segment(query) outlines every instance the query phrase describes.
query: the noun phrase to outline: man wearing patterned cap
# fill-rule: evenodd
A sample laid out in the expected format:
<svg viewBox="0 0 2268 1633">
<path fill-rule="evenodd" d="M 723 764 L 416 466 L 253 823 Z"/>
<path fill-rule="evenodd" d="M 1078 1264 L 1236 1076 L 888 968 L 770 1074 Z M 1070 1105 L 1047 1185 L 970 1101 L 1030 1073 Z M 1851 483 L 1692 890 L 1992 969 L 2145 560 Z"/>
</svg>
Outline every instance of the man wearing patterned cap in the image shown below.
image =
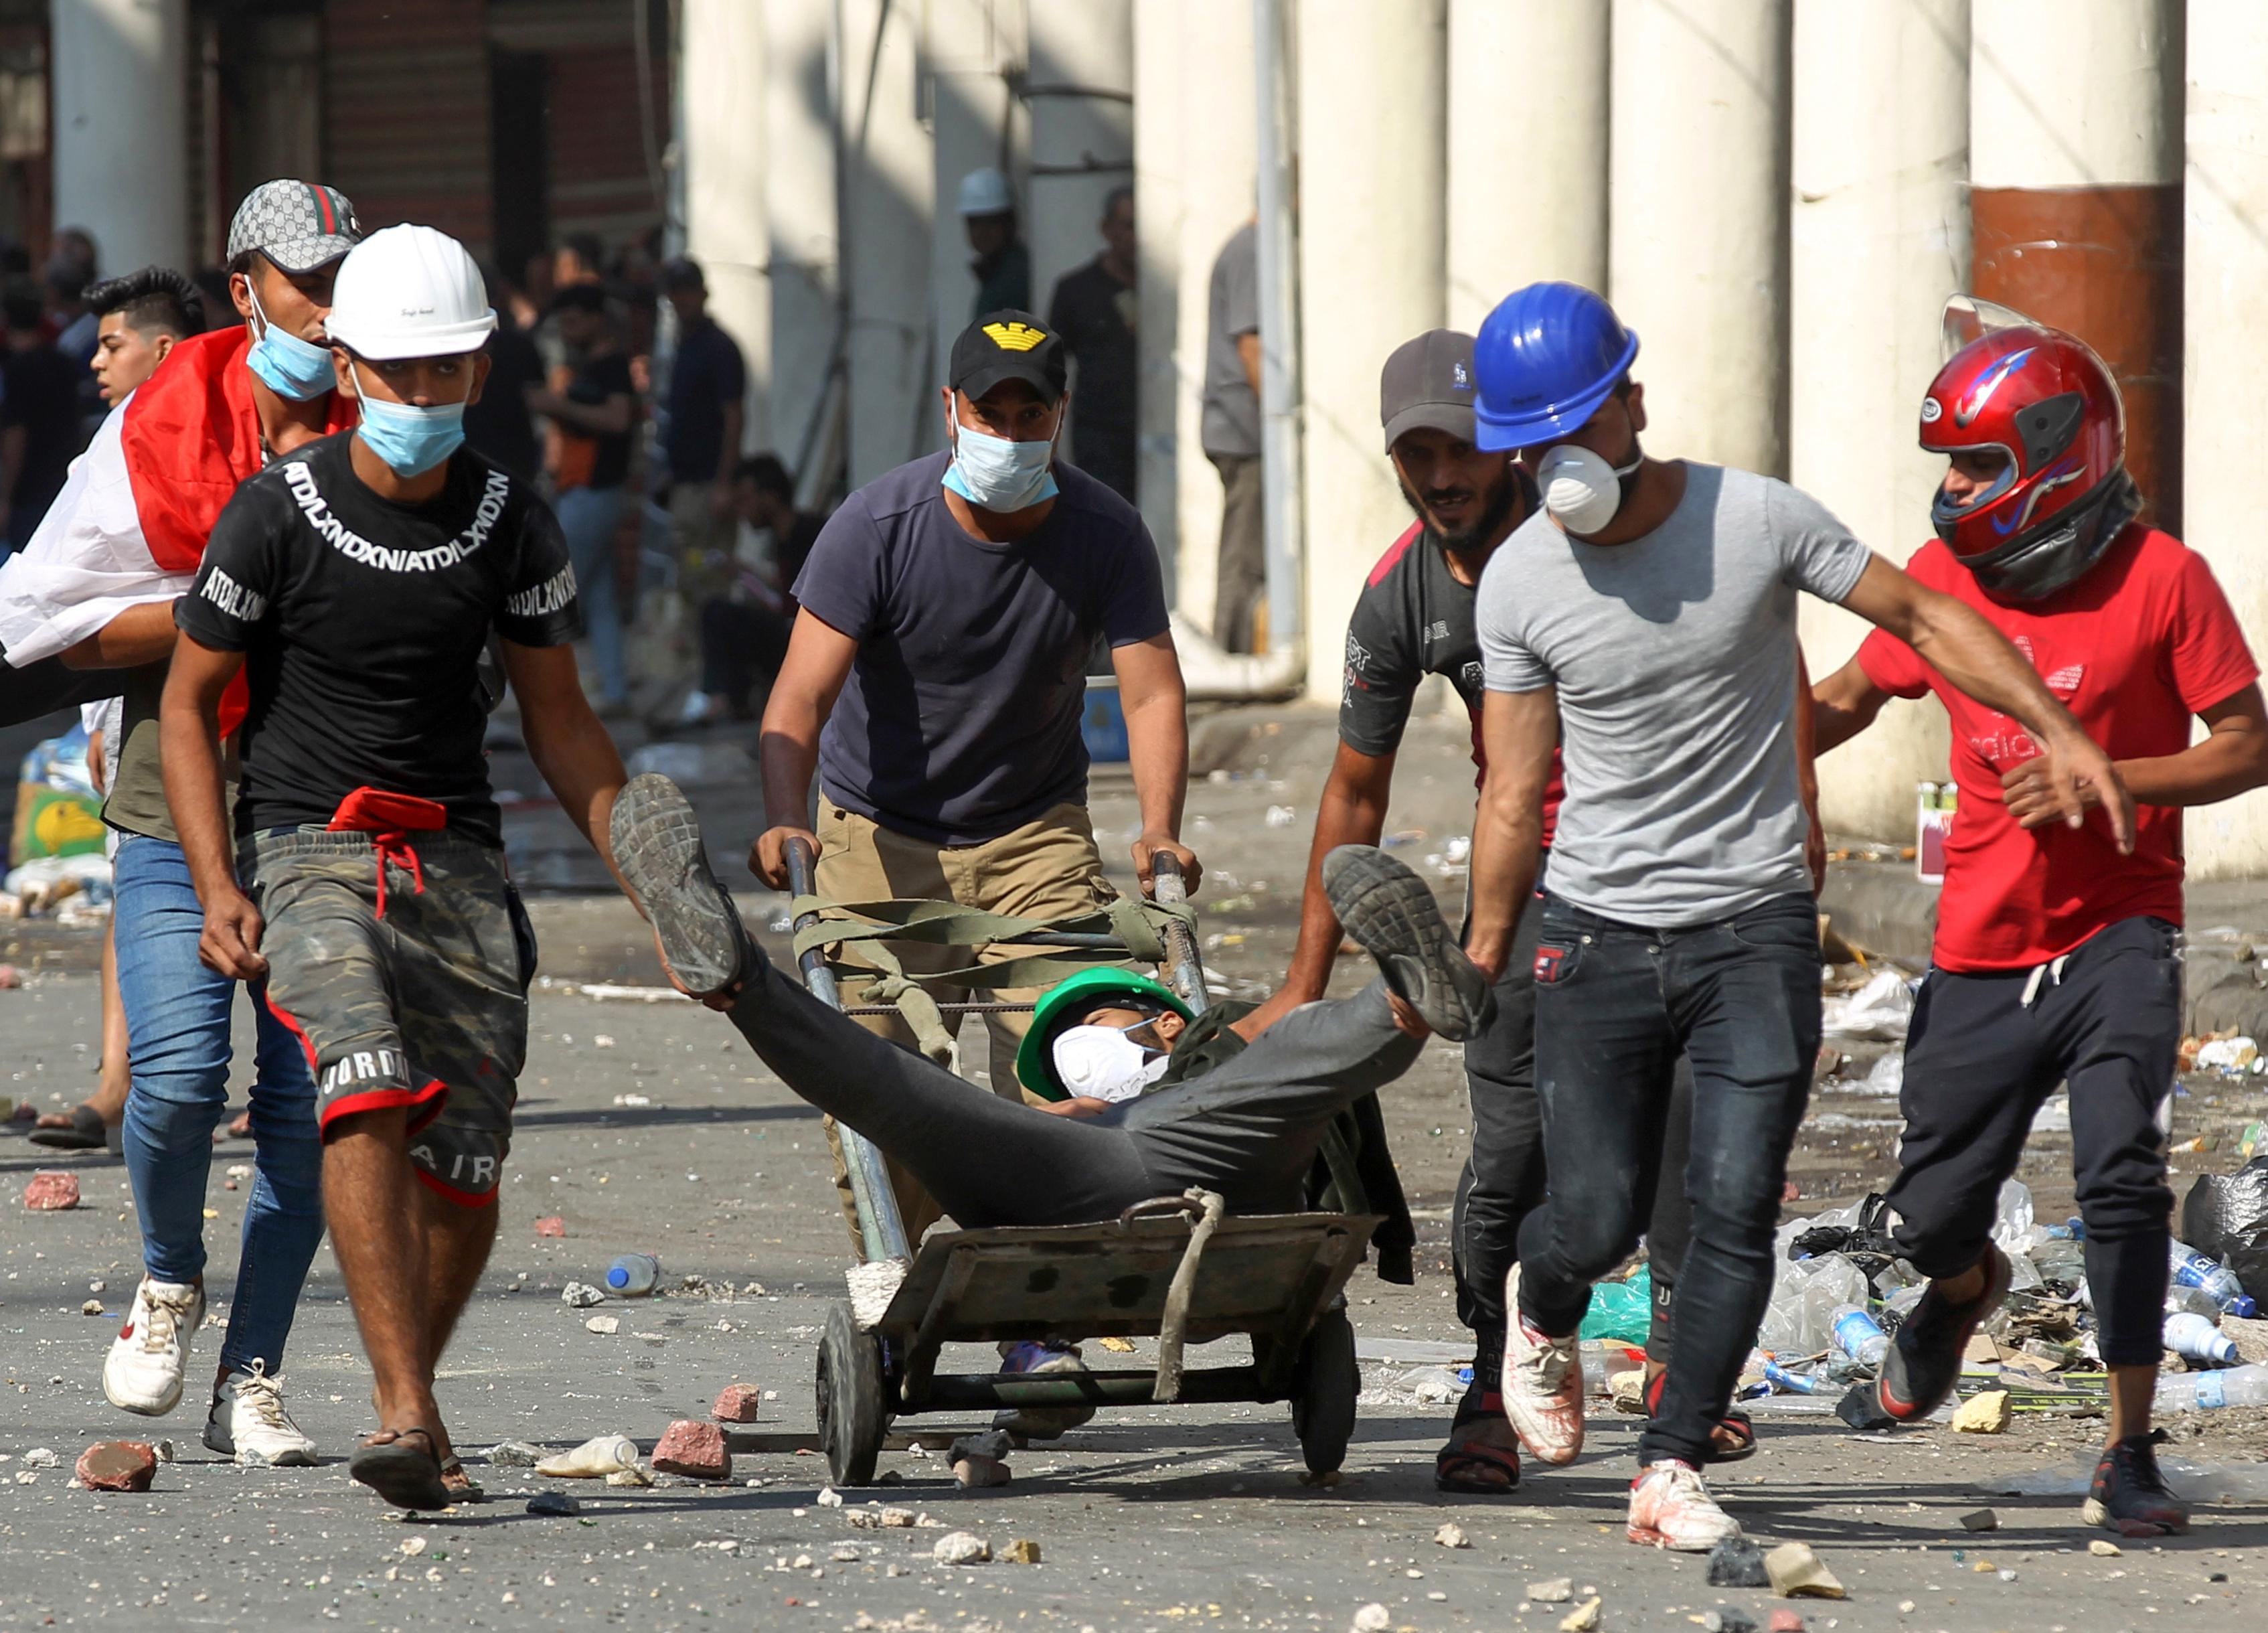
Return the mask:
<svg viewBox="0 0 2268 1633">
<path fill-rule="evenodd" d="M 203 1199 L 213 1127 L 225 1112 L 235 986 L 198 959 L 202 913 L 163 790 L 158 756 L 158 702 L 175 643 L 173 602 L 191 586 L 214 523 L 240 482 L 303 444 L 354 423 L 353 403 L 337 399 L 324 329 L 336 265 L 361 235 L 350 203 L 332 188 L 281 179 L 256 188 L 238 209 L 228 238 L 230 290 L 243 325 L 182 339 L 162 370 L 108 416 L 25 551 L 0 571 L 0 642 L 14 667 L 58 655 L 72 668 L 123 670 L 123 746 L 103 815 L 117 831 L 115 928 L 132 1065 L 123 1144 L 144 1238 L 144 1275 L 103 1369 L 106 1396 L 124 1411 L 159 1416 L 180 1402 L 189 1344 L 204 1315 Z M 315 1448 L 284 1411 L 279 1384 L 282 1355 L 299 1292 L 323 1230 L 313 1082 L 296 1038 L 262 1008 L 251 1107 L 257 1169 L 245 1221 L 239 1270 L 203 1441 L 241 1463 L 313 1464 Z M 239 688 L 222 722 L 231 733 L 243 713 Z"/>
</svg>

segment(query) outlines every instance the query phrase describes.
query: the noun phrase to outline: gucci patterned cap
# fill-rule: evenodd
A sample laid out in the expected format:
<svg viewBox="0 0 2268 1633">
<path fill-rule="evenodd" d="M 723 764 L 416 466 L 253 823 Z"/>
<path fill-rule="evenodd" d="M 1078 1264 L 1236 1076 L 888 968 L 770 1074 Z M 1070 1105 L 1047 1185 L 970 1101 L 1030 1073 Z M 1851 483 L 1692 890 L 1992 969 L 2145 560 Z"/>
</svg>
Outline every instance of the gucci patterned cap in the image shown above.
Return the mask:
<svg viewBox="0 0 2268 1633">
<path fill-rule="evenodd" d="M 1038 315 L 1012 308 L 985 314 L 964 329 L 955 341 L 949 358 L 948 383 L 953 389 L 975 399 L 1005 380 L 1020 380 L 1031 385 L 1044 400 L 1051 403 L 1064 395 L 1069 363 L 1062 340 Z"/>
<path fill-rule="evenodd" d="M 232 262 L 247 251 L 257 250 L 284 272 L 305 273 L 342 258 L 359 242 L 364 233 L 350 201 L 334 188 L 298 180 L 278 179 L 261 184 L 247 196 L 232 218 L 227 242 L 227 258 Z"/>
</svg>

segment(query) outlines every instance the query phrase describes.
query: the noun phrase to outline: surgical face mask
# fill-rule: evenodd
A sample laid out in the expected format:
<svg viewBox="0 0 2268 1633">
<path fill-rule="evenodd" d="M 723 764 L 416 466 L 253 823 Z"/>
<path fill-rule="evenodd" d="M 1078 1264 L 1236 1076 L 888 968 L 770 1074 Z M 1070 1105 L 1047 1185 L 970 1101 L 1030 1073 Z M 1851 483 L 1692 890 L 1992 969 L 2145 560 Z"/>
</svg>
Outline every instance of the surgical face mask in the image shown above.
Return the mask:
<svg viewBox="0 0 2268 1633">
<path fill-rule="evenodd" d="M 1071 1095 L 1114 1102 L 1134 1098 L 1163 1076 L 1168 1063 L 1167 1055 L 1154 1057 L 1126 1034 L 1147 1021 L 1125 1030 L 1102 1025 L 1081 1025 L 1068 1029 L 1055 1040 L 1050 1052 L 1059 1077 Z"/>
<path fill-rule="evenodd" d="M 330 392 L 335 385 L 331 351 L 282 330 L 266 316 L 254 287 L 247 277 L 247 289 L 260 330 L 248 352 L 247 365 L 256 376 L 279 395 L 292 401 L 309 401 Z"/>
<path fill-rule="evenodd" d="M 990 511 L 1009 513 L 1030 507 L 1057 495 L 1058 488 L 1051 469 L 1056 441 L 1014 441 L 956 424 L 954 458 L 943 479 L 944 485 L 973 505 Z"/>
<path fill-rule="evenodd" d="M 361 420 L 357 434 L 396 476 L 406 479 L 422 475 L 446 461 L 465 440 L 462 425 L 466 404 L 461 403 L 421 406 L 381 401 L 364 390 L 360 398 Z"/>
<path fill-rule="evenodd" d="M 1609 464 L 1603 456 L 1576 444 L 1559 444 L 1548 450 L 1539 463 L 1537 479 L 1544 506 L 1567 531 L 1579 535 L 1593 535 L 1607 528 L 1617 513 L 1624 496 L 1624 480 L 1638 471 L 1644 457 L 1634 448 L 1631 462 L 1619 468 Z"/>
</svg>

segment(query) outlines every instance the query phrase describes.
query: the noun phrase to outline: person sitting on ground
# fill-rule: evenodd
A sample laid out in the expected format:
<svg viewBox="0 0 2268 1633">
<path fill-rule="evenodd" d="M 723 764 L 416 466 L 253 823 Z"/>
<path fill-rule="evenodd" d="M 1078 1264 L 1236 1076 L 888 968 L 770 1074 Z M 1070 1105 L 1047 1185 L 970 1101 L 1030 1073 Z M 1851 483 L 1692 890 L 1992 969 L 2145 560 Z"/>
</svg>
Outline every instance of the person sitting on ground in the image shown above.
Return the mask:
<svg viewBox="0 0 2268 1633">
<path fill-rule="evenodd" d="M 768 545 L 761 566 L 738 559 L 728 588 L 703 605 L 700 617 L 701 687 L 688 699 L 684 725 L 755 720 L 760 713 L 750 699 L 759 685 L 767 698 L 785 658 L 799 605 L 792 591 L 826 519 L 795 507 L 795 480 L 777 455 L 763 453 L 744 457 L 735 467 L 730 494 L 735 520 Z"/>
<path fill-rule="evenodd" d="M 791 1090 L 899 1162 L 963 1229 L 1115 1221 L 1131 1204 L 1197 1186 L 1220 1194 L 1231 1214 L 1299 1210 L 1302 1184 L 1332 1119 L 1361 1097 L 1398 1078 L 1415 1060 L 1428 1031 L 1461 1041 L 1487 1019 L 1490 984 L 1464 957 L 1425 883 L 1401 862 L 1370 846 L 1344 846 L 1325 861 L 1324 882 L 1342 923 L 1379 963 L 1381 975 L 1354 997 L 1306 1005 L 1212 1069 L 1167 1083 L 1176 1043 L 1192 1038 L 1172 1002 L 1134 1003 L 1124 990 L 1105 993 L 1069 1028 L 1054 1031 L 1048 1059 L 1064 1097 L 1041 1107 L 986 1093 L 933 1061 L 865 1031 L 782 974 L 745 931 L 731 900 L 711 872 L 691 809 L 674 782 L 650 772 L 630 780 L 615 803 L 610 826 L 615 865 L 654 927 L 663 965 L 674 985 L 726 1015 Z M 1103 1028 L 1117 1031 L 1142 1057 L 1130 1075 L 1123 1050 L 1094 1046 Z"/>
</svg>

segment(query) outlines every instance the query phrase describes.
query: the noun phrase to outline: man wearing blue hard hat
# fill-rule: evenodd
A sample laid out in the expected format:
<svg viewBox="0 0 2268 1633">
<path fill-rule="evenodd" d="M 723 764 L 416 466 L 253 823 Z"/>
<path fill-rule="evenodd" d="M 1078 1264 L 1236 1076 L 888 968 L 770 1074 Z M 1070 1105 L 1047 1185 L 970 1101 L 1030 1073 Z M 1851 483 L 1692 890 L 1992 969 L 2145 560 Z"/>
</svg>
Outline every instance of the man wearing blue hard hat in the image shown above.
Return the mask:
<svg viewBox="0 0 2268 1633">
<path fill-rule="evenodd" d="M 1655 1179 L 1674 1064 L 1682 1050 L 1694 1068 L 1693 1127 L 1685 1180 L 1694 1225 L 1676 1298 L 1679 1340 L 1639 1445 L 1626 1531 L 1631 1541 L 1698 1551 L 1740 1533 L 1699 1473 L 1768 1304 L 1786 1159 L 1807 1100 L 1821 1030 L 1817 926 L 1798 773 L 1796 592 L 1835 601 L 1915 647 L 1960 691 L 2019 720 L 2046 750 L 2056 811 L 2074 826 L 2099 798 L 2123 847 L 2131 845 L 2133 808 L 2116 770 L 2013 647 L 1973 610 L 1880 559 L 1814 499 L 1778 480 L 1734 469 L 1646 455 L 1645 389 L 1631 377 L 1639 343 L 1597 294 L 1549 282 L 1515 291 L 1490 314 L 1476 342 L 1476 440 L 1483 448 L 1522 448 L 1544 503 L 1491 558 L 1477 595 L 1487 770 L 1474 838 L 1469 956 L 1485 971 L 1501 970 L 1524 906 L 1535 913 L 1536 1069 L 1551 1200 L 1526 1217 L 1508 1289 L 1502 1399 L 1528 1452 L 1546 1465 L 1572 1462 L 1583 1444 L 1583 1381 L 1577 1332 L 1595 1281 L 1634 1251 Z M 1565 787 L 1543 896 L 1529 907 L 1555 745 L 1564 753 Z"/>
</svg>

